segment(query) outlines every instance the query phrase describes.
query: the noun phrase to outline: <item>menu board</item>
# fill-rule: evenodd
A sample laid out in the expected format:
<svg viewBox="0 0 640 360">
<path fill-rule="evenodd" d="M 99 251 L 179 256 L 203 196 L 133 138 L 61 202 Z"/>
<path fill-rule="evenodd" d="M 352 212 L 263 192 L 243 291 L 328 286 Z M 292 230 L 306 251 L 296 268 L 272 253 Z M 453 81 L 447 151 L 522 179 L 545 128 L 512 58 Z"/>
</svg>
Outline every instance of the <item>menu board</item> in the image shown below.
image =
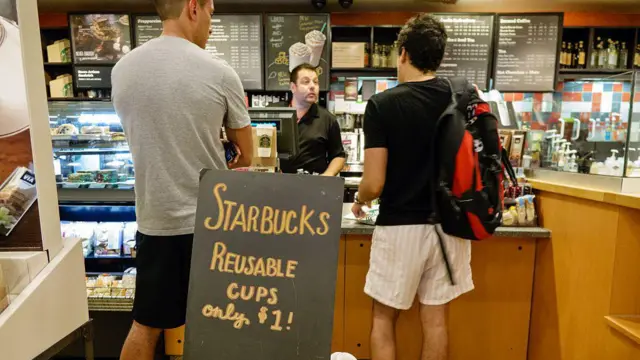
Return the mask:
<svg viewBox="0 0 640 360">
<path fill-rule="evenodd" d="M 444 58 L 436 75 L 447 77 L 463 77 L 477 85 L 479 89 L 486 90 L 488 86 L 488 80 L 492 51 L 494 15 L 442 14 L 433 14 L 445 25 L 448 36 L 448 41 Z"/>
<path fill-rule="evenodd" d="M 72 38 L 73 58 L 75 63 L 96 63 L 111 64 L 115 63 L 123 56 L 131 51 L 131 36 L 129 15 L 118 14 L 79 14 L 75 15 L 70 15 L 70 21 Z"/>
<path fill-rule="evenodd" d="M 498 15 L 498 44 L 496 54 L 495 77 L 495 88 L 500 91 L 516 91 L 520 92 L 551 91 L 555 90 L 555 84 L 559 52 L 558 46 L 561 36 L 562 14 L 524 14 L 520 15 Z"/>
<path fill-rule="evenodd" d="M 288 90 L 290 86 L 290 71 L 297 66 L 304 63 L 308 63 L 315 67 L 319 77 L 320 90 L 328 90 L 329 84 L 329 48 L 328 39 L 329 15 L 301 15 L 269 15 L 267 21 L 267 49 L 266 53 L 267 59 L 267 90 Z"/>
<path fill-rule="evenodd" d="M 334 309 L 344 185 L 343 179 L 331 177 L 206 170 L 202 173 L 198 200 L 186 319 L 184 360 L 218 359 L 223 360 L 253 359 L 276 360 L 329 359 L 333 329 Z"/>
<path fill-rule="evenodd" d="M 238 74 L 245 90 L 263 90 L 263 68 L 262 15 L 214 15 L 211 24 L 211 32 L 206 46 L 206 50 L 226 61 Z"/>
<path fill-rule="evenodd" d="M 163 29 L 161 20 L 159 16 L 135 16 L 135 46 L 137 47 L 142 45 L 152 39 L 159 37 L 162 33 Z"/>
<path fill-rule="evenodd" d="M 76 87 L 80 89 L 111 88 L 111 79 L 112 67 L 108 66 L 74 66 L 74 78 L 76 82 Z"/>
</svg>

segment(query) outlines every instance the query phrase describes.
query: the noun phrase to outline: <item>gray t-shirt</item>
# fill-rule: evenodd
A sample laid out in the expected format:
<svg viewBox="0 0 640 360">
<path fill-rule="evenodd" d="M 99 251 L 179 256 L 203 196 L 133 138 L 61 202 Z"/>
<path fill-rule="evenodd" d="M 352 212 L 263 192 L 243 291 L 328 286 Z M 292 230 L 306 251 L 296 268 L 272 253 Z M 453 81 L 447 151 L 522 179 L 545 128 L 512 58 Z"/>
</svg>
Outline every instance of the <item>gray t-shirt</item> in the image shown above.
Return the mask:
<svg viewBox="0 0 640 360">
<path fill-rule="evenodd" d="M 121 59 L 114 68 L 112 74 L 112 96 L 115 109 L 123 125 L 133 159 L 135 174 L 136 211 L 139 232 L 147 235 L 166 236 L 189 234 L 194 232 L 197 199 L 199 182 L 199 171 L 204 168 L 215 169 L 227 169 L 224 151 L 220 138 L 222 126 L 239 129 L 250 125 L 250 119 L 246 108 L 241 81 L 233 69 L 224 61 L 182 38 L 163 36 L 146 43 Z"/>
</svg>

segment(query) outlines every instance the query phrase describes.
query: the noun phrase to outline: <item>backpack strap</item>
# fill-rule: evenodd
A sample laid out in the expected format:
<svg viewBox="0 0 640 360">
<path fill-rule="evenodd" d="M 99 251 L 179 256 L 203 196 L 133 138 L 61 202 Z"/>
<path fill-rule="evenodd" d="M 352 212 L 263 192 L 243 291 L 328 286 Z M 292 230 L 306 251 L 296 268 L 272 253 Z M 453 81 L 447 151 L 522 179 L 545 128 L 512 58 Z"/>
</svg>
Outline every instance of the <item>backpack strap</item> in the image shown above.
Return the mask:
<svg viewBox="0 0 640 360">
<path fill-rule="evenodd" d="M 502 162 L 506 171 L 507 175 L 509 176 L 510 180 L 514 186 L 518 186 L 517 176 L 516 175 L 512 165 L 511 165 L 508 154 L 505 148 L 502 148 Z"/>
</svg>

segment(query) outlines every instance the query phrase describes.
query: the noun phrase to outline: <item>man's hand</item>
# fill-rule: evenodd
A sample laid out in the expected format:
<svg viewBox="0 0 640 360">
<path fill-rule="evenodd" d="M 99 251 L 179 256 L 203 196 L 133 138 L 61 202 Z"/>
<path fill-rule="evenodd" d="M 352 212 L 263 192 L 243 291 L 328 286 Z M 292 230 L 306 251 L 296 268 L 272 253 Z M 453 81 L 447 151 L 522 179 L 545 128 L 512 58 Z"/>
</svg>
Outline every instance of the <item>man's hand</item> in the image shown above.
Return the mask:
<svg viewBox="0 0 640 360">
<path fill-rule="evenodd" d="M 357 219 L 361 219 L 365 217 L 366 217 L 367 213 L 364 211 L 363 207 L 367 205 L 363 204 L 354 203 L 352 207 L 352 212 Z"/>
<path fill-rule="evenodd" d="M 227 163 L 229 169 L 233 169 L 238 162 L 241 157 L 242 153 L 239 147 L 234 143 L 231 144 L 234 146 L 236 152 L 236 156 L 229 162 Z"/>
</svg>

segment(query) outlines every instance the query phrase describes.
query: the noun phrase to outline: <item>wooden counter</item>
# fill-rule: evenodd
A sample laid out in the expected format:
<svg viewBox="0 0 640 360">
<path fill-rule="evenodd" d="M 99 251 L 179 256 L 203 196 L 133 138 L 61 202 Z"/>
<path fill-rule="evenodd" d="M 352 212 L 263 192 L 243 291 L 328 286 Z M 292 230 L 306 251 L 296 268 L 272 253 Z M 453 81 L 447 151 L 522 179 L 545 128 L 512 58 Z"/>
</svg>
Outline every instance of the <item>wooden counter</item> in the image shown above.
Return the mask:
<svg viewBox="0 0 640 360">
<path fill-rule="evenodd" d="M 638 333 L 637 322 L 627 319 L 637 319 L 640 314 L 640 209 L 640 197 L 548 182 L 530 180 L 537 194 L 536 198 L 541 223 L 553 232 L 553 242 L 540 242 L 537 247 L 529 353 L 529 360 L 585 359 L 640 360 L 640 346 L 637 341 Z"/>
<path fill-rule="evenodd" d="M 472 243 L 472 267 L 475 290 L 454 301 L 450 307 L 451 360 L 523 360 L 527 359 L 528 341 L 536 248 L 538 241 L 549 242 L 550 231 L 539 228 L 500 228 L 496 236 L 488 240 Z M 344 351 L 353 354 L 359 359 L 370 359 L 370 337 L 373 302 L 363 291 L 369 263 L 372 227 L 344 220 L 343 225 L 343 235 L 341 239 L 334 320 L 333 351 Z M 414 360 L 420 357 L 422 335 L 417 304 L 410 311 L 402 313 L 399 320 L 398 337 L 399 360 Z M 345 204 L 345 214 L 350 208 L 350 204 Z"/>
</svg>

